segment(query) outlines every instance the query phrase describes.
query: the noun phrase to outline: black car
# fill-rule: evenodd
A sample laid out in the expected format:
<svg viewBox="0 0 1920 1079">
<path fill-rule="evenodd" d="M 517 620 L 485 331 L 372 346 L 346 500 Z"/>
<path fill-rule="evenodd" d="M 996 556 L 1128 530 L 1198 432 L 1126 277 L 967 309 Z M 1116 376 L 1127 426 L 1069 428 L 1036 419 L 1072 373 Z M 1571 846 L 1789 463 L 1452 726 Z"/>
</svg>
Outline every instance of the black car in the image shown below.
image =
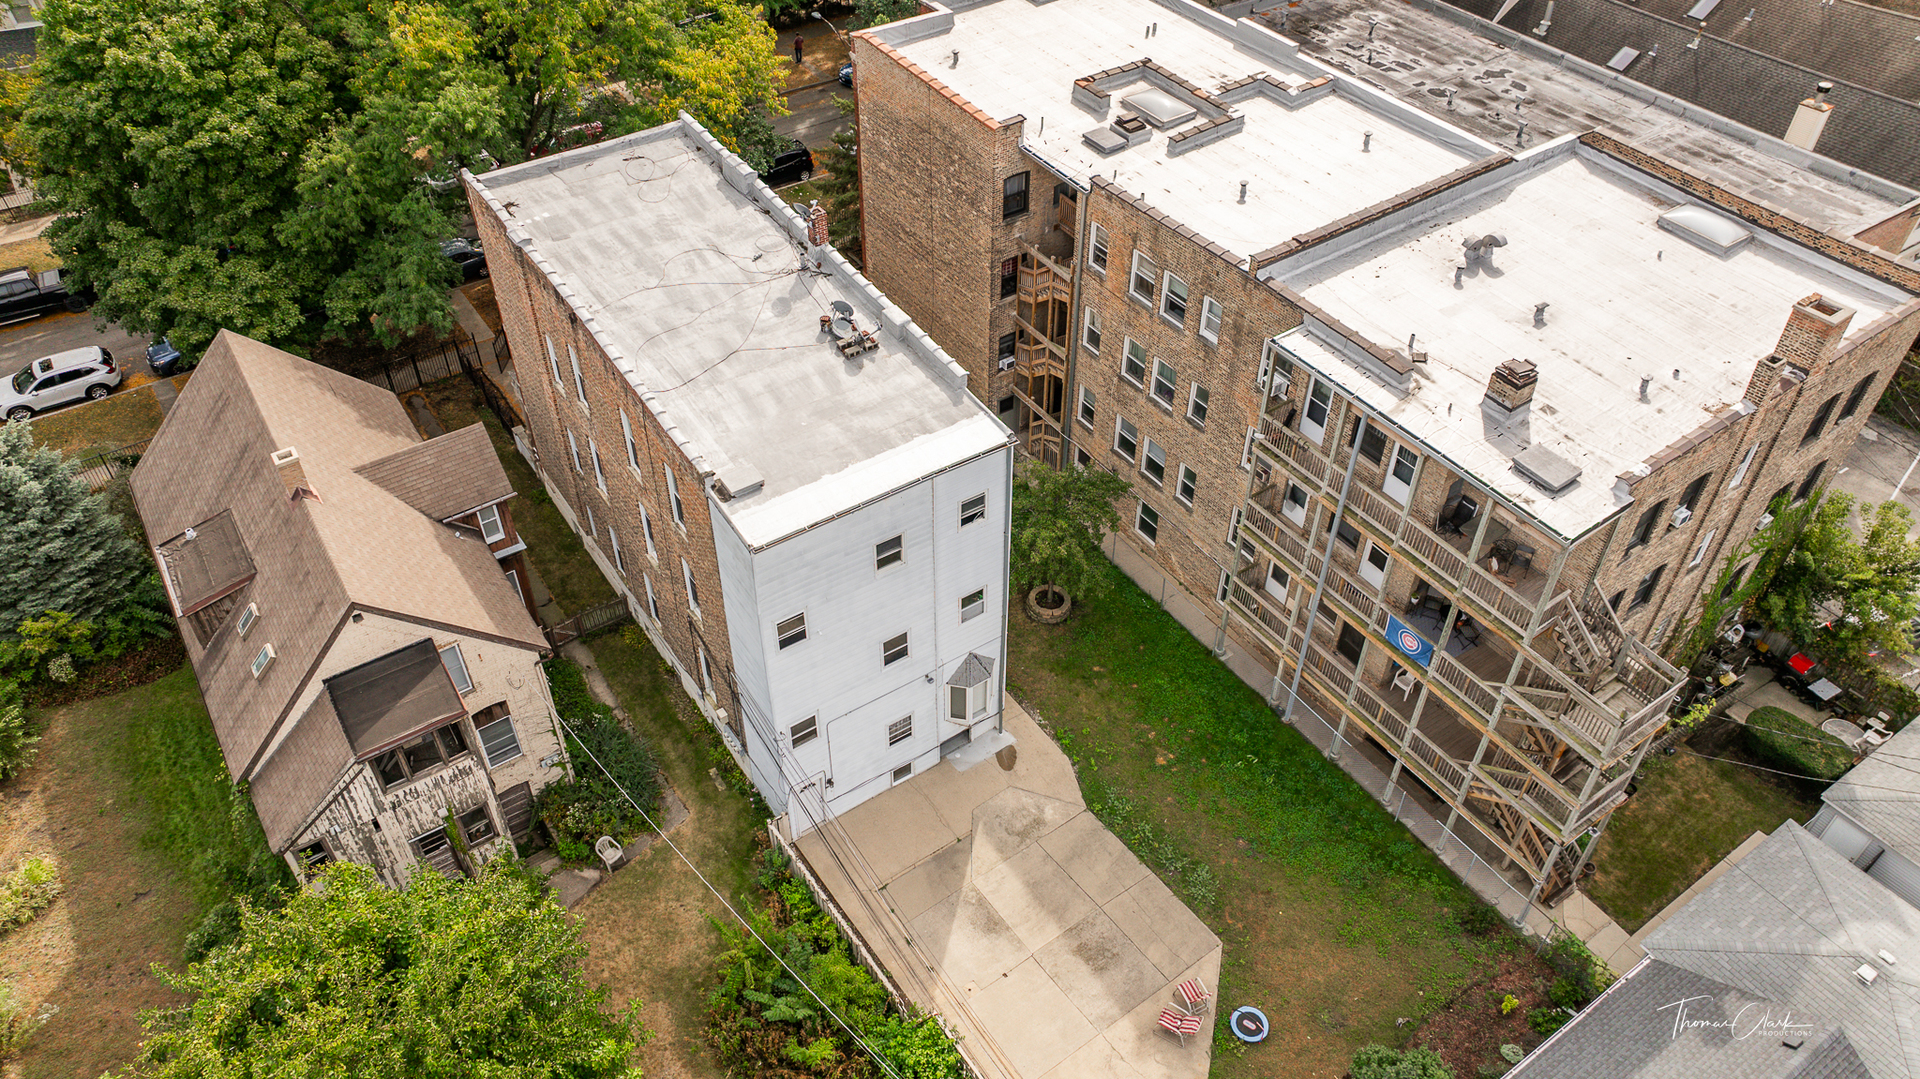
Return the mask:
<svg viewBox="0 0 1920 1079">
<path fill-rule="evenodd" d="M 178 348 L 172 345 L 166 336 L 153 341 L 146 349 L 145 354 L 149 367 L 157 377 L 166 378 L 190 369 L 195 365 Z"/>
<path fill-rule="evenodd" d="M 26 267 L 17 267 L 0 272 L 0 324 L 26 320 L 57 309 L 63 309 L 74 312 L 85 310 L 89 305 L 84 297 L 70 294 L 64 284 L 65 270 L 49 270 L 35 274 Z"/>
<path fill-rule="evenodd" d="M 842 86 L 853 88 L 853 63 L 849 60 L 840 67 L 838 75 L 838 80 Z"/>
<path fill-rule="evenodd" d="M 489 273 L 484 253 L 479 243 L 461 237 L 441 242 L 442 253 L 461 268 L 463 282 L 471 282 L 488 277 Z"/>
<path fill-rule="evenodd" d="M 797 139 L 792 141 L 790 147 L 779 154 L 769 169 L 759 174 L 759 178 L 770 187 L 776 188 L 810 179 L 814 170 L 813 154 Z"/>
</svg>

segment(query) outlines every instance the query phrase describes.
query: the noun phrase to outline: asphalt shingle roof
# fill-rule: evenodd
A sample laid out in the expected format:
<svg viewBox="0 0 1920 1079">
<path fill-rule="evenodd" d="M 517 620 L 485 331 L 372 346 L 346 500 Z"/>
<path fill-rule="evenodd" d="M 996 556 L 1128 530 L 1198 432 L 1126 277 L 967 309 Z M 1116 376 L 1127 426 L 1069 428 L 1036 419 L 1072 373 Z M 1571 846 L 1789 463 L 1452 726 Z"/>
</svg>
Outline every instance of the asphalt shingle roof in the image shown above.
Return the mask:
<svg viewBox="0 0 1920 1079">
<path fill-rule="evenodd" d="M 1920 864 L 1920 722 L 1909 725 L 1852 768 L 1823 794 L 1823 800 L 1862 826 L 1884 845 L 1912 862 Z"/>
</svg>

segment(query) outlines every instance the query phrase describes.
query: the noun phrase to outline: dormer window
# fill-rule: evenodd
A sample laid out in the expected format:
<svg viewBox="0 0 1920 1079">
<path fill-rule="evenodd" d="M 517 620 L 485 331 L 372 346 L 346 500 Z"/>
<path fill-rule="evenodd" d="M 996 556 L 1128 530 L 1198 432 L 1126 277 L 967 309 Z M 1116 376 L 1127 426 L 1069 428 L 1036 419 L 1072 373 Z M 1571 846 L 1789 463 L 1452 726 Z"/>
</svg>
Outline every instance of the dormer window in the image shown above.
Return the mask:
<svg viewBox="0 0 1920 1079">
<path fill-rule="evenodd" d="M 500 511 L 495 504 L 481 508 L 476 515 L 483 538 L 490 544 L 504 539 L 506 534 Z"/>
</svg>

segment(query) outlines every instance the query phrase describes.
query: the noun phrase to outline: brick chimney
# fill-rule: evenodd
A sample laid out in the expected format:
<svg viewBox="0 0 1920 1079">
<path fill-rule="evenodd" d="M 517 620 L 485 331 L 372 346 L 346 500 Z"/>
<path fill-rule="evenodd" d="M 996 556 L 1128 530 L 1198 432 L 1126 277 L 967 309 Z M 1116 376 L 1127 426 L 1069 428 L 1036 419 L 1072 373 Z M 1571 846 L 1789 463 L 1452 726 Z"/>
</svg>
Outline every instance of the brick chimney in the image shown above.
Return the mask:
<svg viewBox="0 0 1920 1079">
<path fill-rule="evenodd" d="M 1502 422 L 1516 422 L 1525 418 L 1529 412 L 1538 378 L 1536 365 L 1532 361 L 1521 359 L 1509 359 L 1496 366 L 1490 378 L 1482 407 L 1494 418 Z"/>
<path fill-rule="evenodd" d="M 312 488 L 304 473 L 304 468 L 296 449 L 290 447 L 272 452 L 271 460 L 286 490 L 290 496 L 312 495 Z"/>
<path fill-rule="evenodd" d="M 807 210 L 807 233 L 809 245 L 816 247 L 826 247 L 829 242 L 829 235 L 826 211 L 817 200 L 813 200 Z"/>
<path fill-rule="evenodd" d="M 1818 371 L 1836 353 L 1855 311 L 1815 293 L 1794 304 L 1773 355 L 1775 359 L 1788 362 L 1812 374 Z"/>
</svg>

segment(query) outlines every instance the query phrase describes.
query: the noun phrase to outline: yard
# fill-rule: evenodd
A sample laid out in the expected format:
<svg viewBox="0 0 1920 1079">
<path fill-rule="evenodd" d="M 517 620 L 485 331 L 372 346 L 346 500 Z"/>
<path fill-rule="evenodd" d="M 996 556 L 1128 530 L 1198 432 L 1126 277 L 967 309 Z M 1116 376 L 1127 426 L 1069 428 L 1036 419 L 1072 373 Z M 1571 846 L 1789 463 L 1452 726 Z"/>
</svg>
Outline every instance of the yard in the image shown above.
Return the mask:
<svg viewBox="0 0 1920 1079">
<path fill-rule="evenodd" d="M 1639 774 L 1636 793 L 1613 816 L 1594 855 L 1595 873 L 1585 891 L 1631 934 L 1643 925 L 1755 831 L 1770 833 L 1788 818 L 1803 823 L 1819 808 L 1748 768 L 1703 756 L 1683 745 L 1670 757 L 1650 755 Z M 1737 751 L 1714 749 L 1710 756 L 1737 756 Z"/>
<path fill-rule="evenodd" d="M 1074 762 L 1089 806 L 1180 893 L 1226 944 L 1220 1006 L 1258 1005 L 1272 1021 L 1273 1036 L 1264 1045 L 1242 1049 L 1222 1031 L 1216 1038 L 1215 1075 L 1325 1077 L 1344 1075 L 1351 1052 L 1368 1042 L 1400 1046 L 1412 1031 L 1396 1020 L 1421 1020 L 1457 1000 L 1470 1001 L 1500 964 L 1517 962 L 1527 980 L 1548 977 L 1524 947 L 1401 825 L 1272 711 L 1168 614 L 1115 569 L 1113 593 L 1083 606 L 1060 628 L 1012 618 L 1009 667 L 1010 690 L 1051 727 Z M 1471 1060 L 1453 1060 L 1462 1077 L 1495 1062 L 1476 1049 Z M 1456 1030 L 1445 1044 L 1482 1045 Z"/>
<path fill-rule="evenodd" d="M 73 406 L 38 417 L 31 422 L 36 441 L 70 455 L 83 457 L 146 441 L 156 432 L 165 416 L 151 388 L 142 385 L 123 388 L 102 400 Z M 176 389 L 183 389 L 191 374 L 181 374 L 172 380 Z"/>
</svg>

